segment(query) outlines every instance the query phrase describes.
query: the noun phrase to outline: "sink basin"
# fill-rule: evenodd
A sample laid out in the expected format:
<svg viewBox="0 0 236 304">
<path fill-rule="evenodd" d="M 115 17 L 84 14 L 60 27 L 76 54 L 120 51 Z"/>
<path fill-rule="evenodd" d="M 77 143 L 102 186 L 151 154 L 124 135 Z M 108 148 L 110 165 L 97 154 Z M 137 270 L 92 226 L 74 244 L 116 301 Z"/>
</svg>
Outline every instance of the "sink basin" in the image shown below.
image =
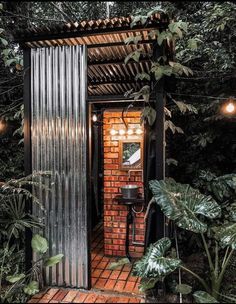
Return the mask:
<svg viewBox="0 0 236 304">
<path fill-rule="evenodd" d="M 119 188 L 121 188 L 121 192 L 123 196 L 123 198 L 137 198 L 138 194 L 138 188 L 140 188 L 136 185 L 126 185 L 121 187 Z"/>
</svg>

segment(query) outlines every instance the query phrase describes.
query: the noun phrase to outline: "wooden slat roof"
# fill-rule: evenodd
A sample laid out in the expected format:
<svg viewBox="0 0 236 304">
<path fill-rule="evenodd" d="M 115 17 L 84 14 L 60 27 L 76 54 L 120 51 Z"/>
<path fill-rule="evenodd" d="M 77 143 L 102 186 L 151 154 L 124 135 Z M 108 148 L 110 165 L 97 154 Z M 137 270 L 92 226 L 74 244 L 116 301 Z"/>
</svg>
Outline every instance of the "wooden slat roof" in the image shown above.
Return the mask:
<svg viewBox="0 0 236 304">
<path fill-rule="evenodd" d="M 108 19 L 88 20 L 70 23 L 64 25 L 51 27 L 30 28 L 25 31 L 17 31 L 14 33 L 15 41 L 20 43 L 22 47 L 30 48 L 51 47 L 61 45 L 76 45 L 80 44 L 87 45 L 88 49 L 88 95 L 122 95 L 127 91 L 131 89 L 138 90 L 143 86 L 143 82 L 138 82 L 134 80 L 135 76 L 138 72 L 148 72 L 151 64 L 150 59 L 152 55 L 152 48 L 153 42 L 148 35 L 147 29 L 159 29 L 166 28 L 169 23 L 168 15 L 162 14 L 156 14 L 148 18 L 147 22 L 143 26 L 140 22 L 131 28 L 131 17 L 120 17 Z M 125 66 L 124 59 L 128 54 L 137 49 L 137 45 L 131 44 L 127 45 L 123 42 L 127 37 L 141 35 L 141 39 L 138 45 L 145 51 L 145 58 L 144 56 L 139 63 L 130 60 Z"/>
</svg>

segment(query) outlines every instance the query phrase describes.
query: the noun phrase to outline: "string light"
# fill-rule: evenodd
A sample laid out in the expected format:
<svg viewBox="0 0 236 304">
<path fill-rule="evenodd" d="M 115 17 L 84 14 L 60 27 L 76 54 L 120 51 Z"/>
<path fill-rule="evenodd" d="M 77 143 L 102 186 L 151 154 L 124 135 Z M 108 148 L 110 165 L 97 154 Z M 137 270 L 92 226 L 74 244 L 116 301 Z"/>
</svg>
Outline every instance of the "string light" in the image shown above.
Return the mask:
<svg viewBox="0 0 236 304">
<path fill-rule="evenodd" d="M 120 129 L 119 131 L 119 135 L 125 135 L 126 131 L 124 129 Z"/>
<path fill-rule="evenodd" d="M 236 104 L 234 100 L 232 99 L 234 98 L 229 98 L 229 100 L 225 103 L 223 105 L 221 109 L 221 111 L 225 114 L 231 115 L 235 113 L 236 113 Z"/>
<path fill-rule="evenodd" d="M 226 106 L 226 111 L 229 113 L 233 113 L 235 110 L 235 106 L 232 102 L 230 103 Z"/>
<path fill-rule="evenodd" d="M 127 133 L 128 135 L 132 135 L 134 133 L 133 129 L 128 129 Z"/>
<path fill-rule="evenodd" d="M 110 132 L 111 135 L 113 136 L 117 134 L 119 132 L 117 130 L 113 129 L 111 129 Z"/>
<path fill-rule="evenodd" d="M 209 96 L 211 95 L 195 95 L 189 94 L 179 93 L 169 92 L 165 92 L 168 94 L 182 96 L 194 97 L 209 98 L 222 100 L 226 100 L 227 97 Z"/>
<path fill-rule="evenodd" d="M 138 128 L 137 130 L 136 128 L 136 133 L 137 135 L 141 135 L 143 132 L 144 131 L 140 128 Z"/>
</svg>

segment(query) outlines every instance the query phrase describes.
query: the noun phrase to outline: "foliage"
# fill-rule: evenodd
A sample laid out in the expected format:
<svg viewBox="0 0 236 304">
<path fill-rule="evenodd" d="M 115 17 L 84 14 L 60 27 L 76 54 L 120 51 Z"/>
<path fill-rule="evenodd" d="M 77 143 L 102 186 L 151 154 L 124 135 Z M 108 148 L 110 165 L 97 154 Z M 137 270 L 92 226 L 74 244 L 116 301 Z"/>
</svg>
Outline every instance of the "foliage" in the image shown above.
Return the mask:
<svg viewBox="0 0 236 304">
<path fill-rule="evenodd" d="M 181 264 L 181 260 L 164 257 L 165 252 L 169 249 L 171 245 L 171 241 L 167 238 L 163 238 L 155 243 L 150 245 L 147 251 L 143 257 L 136 263 L 133 269 L 133 274 L 135 275 L 142 276 L 142 278 L 151 278 L 160 279 L 167 275 L 176 269 Z"/>
<path fill-rule="evenodd" d="M 176 62 L 167 57 L 165 53 L 156 60 L 152 62 L 151 68 L 147 74 L 146 72 L 138 73 L 135 77 L 136 81 L 141 80 L 145 80 L 149 81 L 153 78 L 156 82 L 153 87 L 155 87 L 161 79 L 167 76 L 180 76 L 184 74 L 187 76 L 193 75 L 192 70 L 186 66 L 182 65 L 180 62 Z M 178 43 L 178 39 L 183 39 L 183 34 L 187 34 L 187 23 L 180 20 L 178 21 L 172 21 L 168 26 L 168 28 L 164 29 L 160 32 L 159 30 L 148 30 L 148 36 L 157 41 L 158 45 L 162 47 L 167 44 L 170 47 L 176 43 Z M 141 123 L 147 123 L 151 126 L 153 125 L 156 119 L 156 111 L 149 102 L 151 93 L 152 93 L 149 85 L 145 85 L 138 91 L 128 95 L 136 100 L 140 98 L 141 96 L 148 105 L 145 105 L 141 117 Z M 128 44 L 132 43 L 136 45 L 136 49 L 125 57 L 124 63 L 127 64 L 130 60 L 134 60 L 135 62 L 139 62 L 141 55 L 145 55 L 145 50 L 137 46 L 142 37 L 140 36 L 132 36 L 125 39 L 125 43 Z M 157 6 L 148 11 L 142 11 L 135 14 L 132 18 L 131 28 L 138 23 L 145 25 L 152 14 L 156 13 L 167 14 L 160 6 Z M 168 120 L 165 126 L 167 131 L 168 127 L 173 132 L 183 133 L 182 129 L 175 126 L 171 120 Z M 180 103 L 177 103 L 178 107 L 183 113 L 186 109 L 197 112 L 193 106 L 189 105 L 184 106 L 184 102 Z"/>
<path fill-rule="evenodd" d="M 208 196 L 201 194 L 198 190 L 194 189 L 187 184 L 183 184 L 177 183 L 172 179 L 167 179 L 164 181 L 160 181 L 154 180 L 149 182 L 150 188 L 156 201 L 165 215 L 170 219 L 174 221 L 178 227 L 197 233 L 203 233 L 207 231 L 207 225 L 204 221 L 204 218 L 201 219 L 199 216 L 201 216 L 213 219 L 221 215 L 221 211 L 220 207 L 215 200 Z"/>
<path fill-rule="evenodd" d="M 32 267 L 29 272 L 23 273 L 17 273 L 6 277 L 6 280 L 13 285 L 8 286 L 7 290 L 5 292 L 1 297 L 4 302 L 11 302 L 16 292 L 23 291 L 26 295 L 31 296 L 39 292 L 39 288 L 42 283 L 43 282 L 39 281 L 40 273 L 42 267 L 51 267 L 57 264 L 62 260 L 63 256 L 62 253 L 52 257 L 49 257 L 45 255 L 48 249 L 47 239 L 37 234 L 33 236 L 31 244 L 34 252 L 39 255 L 38 261 L 35 261 Z"/>
<path fill-rule="evenodd" d="M 30 296 L 39 290 L 39 285 L 43 283 L 37 279 L 41 276 L 39 264 L 43 261 L 45 265 L 49 267 L 54 265 L 60 261 L 63 256 L 59 255 L 52 257 L 44 256 L 48 248 L 47 241 L 42 237 L 38 235 L 33 236 L 32 245 L 33 250 L 41 255 L 39 260 L 35 262 L 31 271 L 25 271 L 24 248 L 25 233 L 27 229 L 41 229 L 43 225 L 43 219 L 37 218 L 28 212 L 26 207 L 30 199 L 32 204 L 36 204 L 42 208 L 38 198 L 30 191 L 30 187 L 39 188 L 46 192 L 50 190 L 43 182 L 50 177 L 50 172 L 39 172 L 23 178 L 10 180 L 0 185 L 0 238 L 1 242 L 0 251 L 0 291 L 1 300 L 5 302 L 11 302 L 16 300 L 25 302 L 26 298 L 23 292 Z M 13 284 L 11 287 L 9 283 Z"/>
<path fill-rule="evenodd" d="M 202 285 L 205 289 L 205 291 L 194 292 L 194 296 L 199 303 L 211 301 L 216 301 L 218 299 L 224 275 L 232 257 L 236 246 L 236 230 L 234 222 L 226 225 L 218 222 L 218 225 L 212 223 L 211 219 L 215 219 L 222 216 L 222 207 L 211 196 L 202 194 L 197 190 L 186 184 L 181 184 L 176 182 L 172 179 L 167 179 L 163 181 L 152 180 L 149 184 L 155 201 L 160 207 L 165 216 L 179 227 L 185 230 L 200 234 L 207 258 L 209 270 L 209 278 L 203 279 L 180 262 L 175 269 L 178 268 L 193 275 Z M 134 269 L 134 273 L 146 279 L 147 277 L 152 279 L 159 278 L 160 269 L 164 275 L 170 273 L 168 265 L 162 264 L 158 264 L 158 255 L 152 254 L 152 250 L 155 245 L 151 244 L 144 257 L 138 261 Z M 221 179 L 228 182 L 231 186 L 236 176 L 232 175 L 229 179 L 228 175 Z M 171 242 L 169 239 L 165 238 L 158 241 L 160 243 L 168 241 L 170 248 Z M 174 257 L 169 260 L 174 262 Z M 149 268 L 154 271 L 149 273 Z M 211 244 L 214 240 L 214 246 Z"/>
<path fill-rule="evenodd" d="M 197 303 L 220 303 L 217 300 L 206 292 L 204 291 L 196 291 L 193 295 L 196 302 Z"/>
</svg>

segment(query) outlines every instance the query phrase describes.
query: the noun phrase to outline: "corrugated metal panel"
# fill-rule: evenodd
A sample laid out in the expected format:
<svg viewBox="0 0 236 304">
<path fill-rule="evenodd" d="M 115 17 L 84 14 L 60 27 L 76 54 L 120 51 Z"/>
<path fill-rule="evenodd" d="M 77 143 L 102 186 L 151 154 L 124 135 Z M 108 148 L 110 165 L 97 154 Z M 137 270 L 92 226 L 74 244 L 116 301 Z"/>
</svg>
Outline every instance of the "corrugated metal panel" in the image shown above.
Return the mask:
<svg viewBox="0 0 236 304">
<path fill-rule="evenodd" d="M 87 57 L 85 46 L 63 46 L 33 49 L 31 51 L 31 91 L 32 113 L 32 171 L 52 171 L 52 192 L 46 193 L 42 190 L 38 194 L 42 203 L 46 209 L 45 222 L 46 227 L 44 233 L 49 242 L 49 252 L 51 256 L 60 253 L 64 254 L 63 262 L 56 266 L 46 270 L 46 283 L 50 285 L 67 286 L 88 288 L 88 280 L 87 207 L 87 165 L 86 161 L 87 153 L 86 96 L 87 80 L 86 82 L 87 68 L 86 63 Z M 35 208 L 34 213 L 40 216 L 43 212 Z"/>
</svg>

